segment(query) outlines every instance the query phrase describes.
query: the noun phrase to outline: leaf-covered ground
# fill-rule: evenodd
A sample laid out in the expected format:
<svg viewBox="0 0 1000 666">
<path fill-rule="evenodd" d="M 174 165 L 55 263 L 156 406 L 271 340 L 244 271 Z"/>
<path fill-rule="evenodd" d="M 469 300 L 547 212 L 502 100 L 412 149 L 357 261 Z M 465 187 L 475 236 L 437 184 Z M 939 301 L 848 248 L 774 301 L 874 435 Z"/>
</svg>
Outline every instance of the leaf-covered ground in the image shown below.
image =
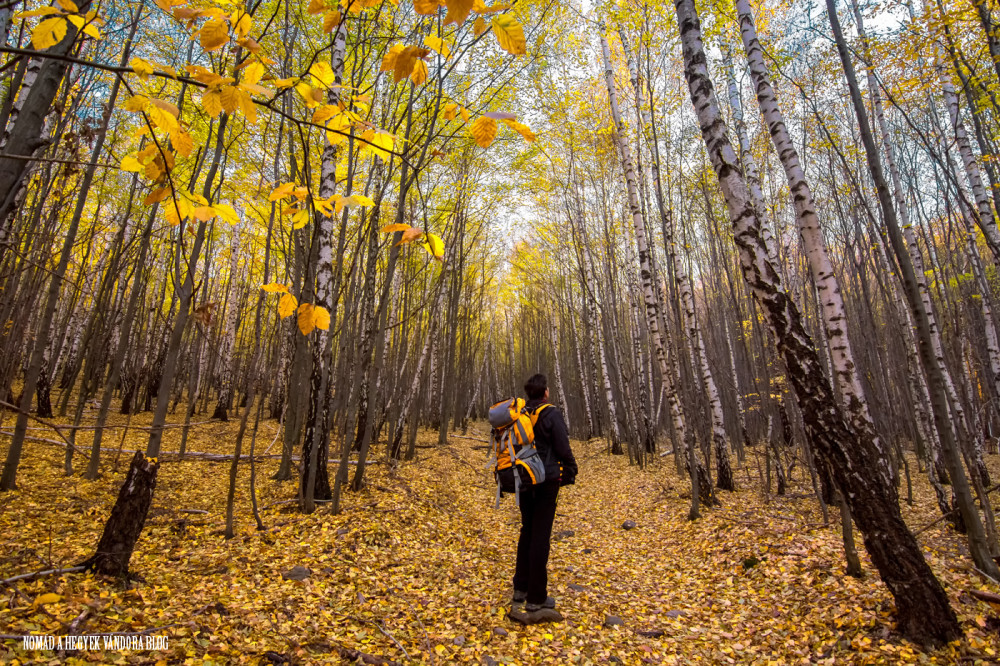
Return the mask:
<svg viewBox="0 0 1000 666">
<path fill-rule="evenodd" d="M 249 464 L 241 465 L 238 493 L 238 536 L 227 542 L 222 535 L 229 463 L 192 458 L 180 463 L 165 455 L 151 513 L 131 565 L 146 581 L 127 589 L 117 581 L 72 574 L 0 586 L 0 635 L 142 632 L 169 637 L 168 651 L 23 652 L 17 640 L 0 640 L 0 662 L 203 663 L 325 663 L 355 658 L 420 663 L 645 663 L 688 664 L 995 663 L 1000 646 L 994 609 L 966 594 L 971 589 L 999 591 L 972 572 L 962 539 L 941 525 L 918 537 L 961 618 L 967 639 L 926 654 L 893 633 L 892 600 L 864 556 L 865 580 L 845 576 L 836 514 L 827 528 L 800 467 L 787 497 L 764 497 L 753 449 L 738 477 L 739 492 L 721 494 L 722 507 L 706 510 L 698 522 L 687 521 L 686 483 L 675 475 L 672 457 L 659 458 L 643 471 L 606 454 L 602 442 L 573 442 L 582 466 L 577 485 L 561 492 L 550 566 L 550 588 L 567 620 L 561 624 L 521 627 L 504 618 L 519 517 L 510 498 L 496 512 L 481 442 L 455 437 L 446 448 L 432 446 L 437 434 L 420 437 L 419 461 L 391 470 L 376 457 L 363 492 L 347 494 L 345 511 L 302 516 L 295 507 L 295 484 L 270 481 L 277 460 L 258 462 L 257 487 L 267 531 L 255 531 L 248 502 Z M 90 555 L 113 503 L 133 448 L 144 444 L 143 432 L 132 430 L 115 471 L 115 452 L 105 452 L 105 476 L 94 482 L 62 476 L 62 448 L 29 442 L 19 476 L 20 491 L 0 495 L 0 578 L 74 564 Z M 231 453 L 237 423 L 198 425 L 188 448 L 200 452 Z M 913 529 L 938 517 L 928 485 L 915 478 L 916 505 L 902 509 Z M 267 450 L 274 436 L 274 422 L 264 422 L 258 435 L 257 452 Z M 304 581 L 284 580 L 281 575 L 298 565 L 312 570 Z M 605 618 L 618 615 L 625 625 L 605 629 Z M 164 449 L 175 450 L 179 431 L 170 432 Z M 56 438 L 47 430 L 32 430 L 33 437 Z M 9 438 L 0 435 L 0 454 L 5 455 Z M 83 431 L 78 443 L 86 448 L 90 436 Z"/>
</svg>

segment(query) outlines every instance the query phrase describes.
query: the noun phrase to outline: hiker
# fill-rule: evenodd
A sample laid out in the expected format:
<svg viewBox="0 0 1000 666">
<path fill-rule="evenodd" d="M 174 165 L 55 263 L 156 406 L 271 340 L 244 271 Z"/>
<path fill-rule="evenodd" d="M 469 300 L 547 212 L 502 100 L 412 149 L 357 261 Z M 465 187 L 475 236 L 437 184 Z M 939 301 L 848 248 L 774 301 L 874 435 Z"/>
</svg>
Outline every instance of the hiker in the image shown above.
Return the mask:
<svg viewBox="0 0 1000 666">
<path fill-rule="evenodd" d="M 524 385 L 527 402 L 523 411 L 538 418 L 534 425 L 534 444 L 542 458 L 545 468 L 545 482 L 521 488 L 519 495 L 519 504 L 522 520 L 517 552 L 512 610 L 524 605 L 524 610 L 529 613 L 555 608 L 555 599 L 547 595 L 547 565 L 550 549 L 550 541 L 556 509 L 556 502 L 560 486 L 574 484 L 578 469 L 569 443 L 567 430 L 563 416 L 557 407 L 547 402 L 549 395 L 546 375 L 534 374 Z"/>
</svg>

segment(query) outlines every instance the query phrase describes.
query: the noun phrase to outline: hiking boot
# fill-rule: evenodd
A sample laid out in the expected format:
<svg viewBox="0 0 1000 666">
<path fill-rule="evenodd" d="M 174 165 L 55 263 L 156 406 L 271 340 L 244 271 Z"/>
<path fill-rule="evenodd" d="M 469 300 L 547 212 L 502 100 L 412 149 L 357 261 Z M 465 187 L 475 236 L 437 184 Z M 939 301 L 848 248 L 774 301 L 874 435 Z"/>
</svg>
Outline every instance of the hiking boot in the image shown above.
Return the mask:
<svg viewBox="0 0 1000 666">
<path fill-rule="evenodd" d="M 556 605 L 556 602 L 554 598 L 550 596 L 541 604 L 531 603 L 527 603 L 525 607 L 526 612 L 535 612 L 544 609 L 554 609 Z"/>
<path fill-rule="evenodd" d="M 526 601 L 527 596 L 527 592 L 518 590 L 514 590 L 512 598 L 511 605 L 512 610 L 516 610 L 524 606 Z"/>
</svg>

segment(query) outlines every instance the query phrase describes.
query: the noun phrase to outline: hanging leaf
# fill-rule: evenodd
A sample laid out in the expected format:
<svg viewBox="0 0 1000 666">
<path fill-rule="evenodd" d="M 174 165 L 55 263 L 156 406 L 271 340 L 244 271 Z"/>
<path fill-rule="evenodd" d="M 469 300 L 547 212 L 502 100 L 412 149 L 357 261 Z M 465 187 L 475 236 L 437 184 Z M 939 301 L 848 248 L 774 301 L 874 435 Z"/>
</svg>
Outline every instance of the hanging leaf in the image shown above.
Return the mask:
<svg viewBox="0 0 1000 666">
<path fill-rule="evenodd" d="M 202 95 L 201 101 L 204 111 L 211 117 L 217 117 L 223 110 L 222 104 L 219 92 L 215 90 L 207 90 Z"/>
<path fill-rule="evenodd" d="M 229 28 L 226 20 L 222 17 L 216 17 L 206 22 L 199 32 L 199 40 L 203 49 L 207 51 L 214 51 L 219 49 L 229 41 Z"/>
<path fill-rule="evenodd" d="M 439 4 L 438 0 L 414 0 L 414 9 L 416 14 L 421 15 L 430 15 L 436 13 L 440 5 Z"/>
<path fill-rule="evenodd" d="M 129 65 L 140 79 L 145 81 L 155 70 L 153 65 L 144 59 L 136 57 L 129 60 Z"/>
<path fill-rule="evenodd" d="M 411 242 L 421 236 L 423 232 L 420 228 L 410 227 L 408 229 L 404 230 L 400 241 L 396 244 L 397 246 Z"/>
<path fill-rule="evenodd" d="M 287 288 L 285 285 L 278 283 L 270 283 L 260 286 L 264 291 L 270 293 L 287 293 Z"/>
<path fill-rule="evenodd" d="M 448 25 L 454 23 L 461 25 L 466 19 L 473 8 L 474 0 L 444 0 L 448 10 L 446 15 L 444 25 Z"/>
<path fill-rule="evenodd" d="M 410 225 L 403 223 L 393 223 L 384 226 L 380 229 L 381 233 L 391 233 L 399 231 L 404 231 L 410 228 Z"/>
<path fill-rule="evenodd" d="M 428 69 L 425 63 L 421 60 L 417 60 L 414 65 L 410 78 L 414 85 L 417 86 L 422 85 L 426 80 L 428 76 Z"/>
<path fill-rule="evenodd" d="M 451 52 L 450 49 L 443 39 L 434 35 L 427 35 L 424 39 L 424 45 L 446 58 L 450 57 Z"/>
<path fill-rule="evenodd" d="M 398 43 L 391 46 L 390 48 L 383 58 L 380 67 L 380 72 L 393 71 L 395 67 L 396 60 L 400 53 L 404 50 L 405 46 Z"/>
<path fill-rule="evenodd" d="M 527 126 L 514 120 L 504 120 L 504 123 L 516 131 L 528 142 L 533 142 L 536 138 L 536 136 L 532 130 Z"/>
<path fill-rule="evenodd" d="M 481 16 L 476 18 L 473 25 L 474 36 L 478 37 L 484 33 L 488 28 L 487 24 L 484 19 Z"/>
<path fill-rule="evenodd" d="M 320 85 L 329 88 L 335 81 L 335 74 L 330 64 L 325 62 L 316 62 L 310 67 L 309 72 L 312 76 L 316 85 Z"/>
<path fill-rule="evenodd" d="M 170 195 L 171 191 L 169 187 L 162 187 L 152 191 L 144 198 L 143 203 L 145 205 L 150 205 L 161 202 L 167 198 Z"/>
<path fill-rule="evenodd" d="M 297 299 L 291 294 L 286 291 L 280 299 L 278 305 L 278 313 L 280 318 L 284 319 L 294 313 L 298 305 Z"/>
<path fill-rule="evenodd" d="M 316 327 L 322 330 L 329 330 L 331 319 L 329 311 L 322 306 L 314 306 L 313 311 L 313 321 Z"/>
<path fill-rule="evenodd" d="M 133 156 L 127 155 L 122 160 L 120 165 L 121 169 L 130 172 L 141 172 L 145 169 L 145 165 Z"/>
<path fill-rule="evenodd" d="M 425 236 L 426 241 L 423 245 L 426 250 L 436 259 L 443 262 L 444 252 L 444 244 L 442 239 L 438 236 L 428 232 Z"/>
<path fill-rule="evenodd" d="M 526 54 L 526 45 L 523 28 L 510 13 L 493 17 L 491 22 L 494 33 L 501 48 L 514 55 Z"/>
<path fill-rule="evenodd" d="M 304 303 L 299 306 L 298 311 L 297 324 L 300 331 L 303 335 L 307 335 L 313 331 L 316 327 L 315 314 L 315 309 L 313 305 L 308 303 Z"/>
<path fill-rule="evenodd" d="M 366 149 L 371 151 L 372 154 L 384 161 L 388 159 L 389 155 L 389 151 L 393 150 L 395 141 L 394 135 L 382 132 L 378 132 L 373 130 L 368 130 L 362 135 L 362 139 L 366 141 Z"/>
<path fill-rule="evenodd" d="M 239 223 L 240 219 L 238 214 L 232 206 L 228 204 L 215 204 L 212 208 L 220 219 L 232 225 Z"/>
<path fill-rule="evenodd" d="M 34 49 L 41 50 L 47 49 L 59 43 L 66 36 L 68 23 L 64 17 L 60 16 L 56 16 L 42 21 L 32 30 L 31 37 L 31 42 Z"/>
<path fill-rule="evenodd" d="M 323 28 L 324 33 L 330 33 L 338 26 L 339 26 L 342 20 L 342 14 L 338 11 L 333 11 L 324 15 Z"/>
<path fill-rule="evenodd" d="M 496 137 L 497 133 L 497 124 L 495 120 L 486 116 L 480 116 L 469 128 L 469 132 L 479 146 L 483 148 L 487 148 L 492 144 Z"/>
</svg>

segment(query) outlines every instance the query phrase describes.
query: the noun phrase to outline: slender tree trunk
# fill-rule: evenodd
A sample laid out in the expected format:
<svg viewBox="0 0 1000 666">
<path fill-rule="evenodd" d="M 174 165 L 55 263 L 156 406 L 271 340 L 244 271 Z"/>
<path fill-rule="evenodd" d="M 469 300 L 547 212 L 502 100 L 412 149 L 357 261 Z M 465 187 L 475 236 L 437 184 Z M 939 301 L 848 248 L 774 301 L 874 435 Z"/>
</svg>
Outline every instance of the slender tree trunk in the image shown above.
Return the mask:
<svg viewBox="0 0 1000 666">
<path fill-rule="evenodd" d="M 701 30 L 693 0 L 675 0 L 685 65 L 685 75 L 703 136 L 730 213 L 744 277 L 768 319 L 775 340 L 785 362 L 788 377 L 799 403 L 815 451 L 829 462 L 833 476 L 844 492 L 873 562 L 895 598 L 900 631 L 913 641 L 934 643 L 947 642 L 961 635 L 961 629 L 944 591 L 925 560 L 921 548 L 902 520 L 893 487 L 886 487 L 876 469 L 879 464 L 877 453 L 852 431 L 834 399 L 829 382 L 825 379 L 813 344 L 803 327 L 798 308 L 778 286 L 781 278 L 770 263 L 736 153 L 731 146 L 709 75 L 701 35 Z"/>
</svg>

